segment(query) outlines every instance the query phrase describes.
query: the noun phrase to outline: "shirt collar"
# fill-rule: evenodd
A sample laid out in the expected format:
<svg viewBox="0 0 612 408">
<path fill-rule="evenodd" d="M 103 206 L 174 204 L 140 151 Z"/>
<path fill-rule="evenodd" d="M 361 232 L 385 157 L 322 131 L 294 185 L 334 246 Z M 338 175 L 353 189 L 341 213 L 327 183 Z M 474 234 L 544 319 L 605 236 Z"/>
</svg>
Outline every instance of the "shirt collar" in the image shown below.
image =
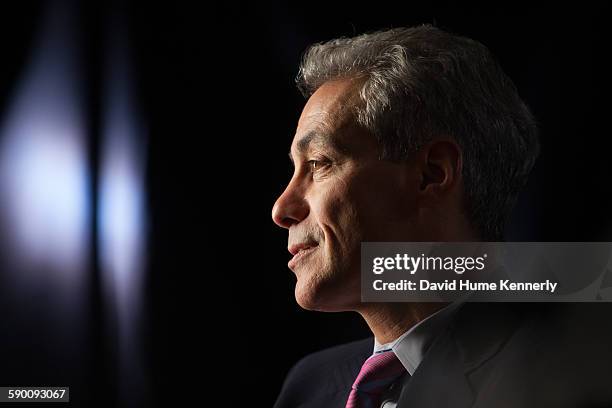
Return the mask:
<svg viewBox="0 0 612 408">
<path fill-rule="evenodd" d="M 412 376 L 420 364 L 427 350 L 441 330 L 446 326 L 459 303 L 457 302 L 446 306 L 419 322 L 393 341 L 382 345 L 375 339 L 373 354 L 389 351 L 393 351 L 411 376 Z"/>
</svg>

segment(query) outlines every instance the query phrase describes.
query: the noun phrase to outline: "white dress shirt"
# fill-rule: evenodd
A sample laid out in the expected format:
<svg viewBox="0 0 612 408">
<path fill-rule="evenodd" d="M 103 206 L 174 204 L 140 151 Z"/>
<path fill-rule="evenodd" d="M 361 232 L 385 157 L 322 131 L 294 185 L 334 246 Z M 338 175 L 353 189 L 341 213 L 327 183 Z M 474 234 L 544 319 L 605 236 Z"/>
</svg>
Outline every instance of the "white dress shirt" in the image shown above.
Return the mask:
<svg viewBox="0 0 612 408">
<path fill-rule="evenodd" d="M 435 339 L 446 326 L 460 303 L 453 303 L 441 309 L 419 322 L 395 340 L 389 343 L 381 345 L 375 338 L 373 354 L 389 351 L 393 351 L 407 371 L 410 376 L 413 375 L 422 361 L 426 352 Z M 380 408 L 395 408 L 402 388 L 409 377 L 406 377 L 393 384 L 390 388 L 383 396 Z"/>
</svg>

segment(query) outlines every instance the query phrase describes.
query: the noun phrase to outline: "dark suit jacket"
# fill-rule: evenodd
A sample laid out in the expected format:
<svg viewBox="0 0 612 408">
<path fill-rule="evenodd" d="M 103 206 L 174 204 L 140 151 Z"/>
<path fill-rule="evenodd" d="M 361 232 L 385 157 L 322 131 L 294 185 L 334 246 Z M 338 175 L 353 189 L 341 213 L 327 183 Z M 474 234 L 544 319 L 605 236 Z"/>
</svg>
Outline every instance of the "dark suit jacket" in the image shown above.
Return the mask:
<svg viewBox="0 0 612 408">
<path fill-rule="evenodd" d="M 421 364 L 413 376 L 403 383 L 398 403 L 398 408 L 433 407 L 612 407 L 612 304 L 515 304 L 470 303 L 461 306 L 446 329 L 440 334 L 426 353 Z M 373 338 L 334 347 L 309 355 L 296 364 L 288 375 L 274 408 L 344 407 L 352 384 L 366 358 L 372 354 Z"/>
</svg>

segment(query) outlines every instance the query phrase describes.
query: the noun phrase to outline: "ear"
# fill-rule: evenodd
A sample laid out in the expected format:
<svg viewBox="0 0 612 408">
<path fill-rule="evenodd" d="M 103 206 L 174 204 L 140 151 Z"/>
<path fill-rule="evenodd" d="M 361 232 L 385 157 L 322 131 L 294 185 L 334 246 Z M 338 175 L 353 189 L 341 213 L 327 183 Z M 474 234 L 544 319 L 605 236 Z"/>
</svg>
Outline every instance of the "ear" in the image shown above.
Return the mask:
<svg viewBox="0 0 612 408">
<path fill-rule="evenodd" d="M 422 193 L 429 194 L 441 194 L 453 188 L 461 178 L 462 166 L 462 151 L 458 144 L 452 139 L 438 139 L 428 143 L 420 149 L 419 153 L 421 166 L 421 184 L 420 189 Z"/>
</svg>

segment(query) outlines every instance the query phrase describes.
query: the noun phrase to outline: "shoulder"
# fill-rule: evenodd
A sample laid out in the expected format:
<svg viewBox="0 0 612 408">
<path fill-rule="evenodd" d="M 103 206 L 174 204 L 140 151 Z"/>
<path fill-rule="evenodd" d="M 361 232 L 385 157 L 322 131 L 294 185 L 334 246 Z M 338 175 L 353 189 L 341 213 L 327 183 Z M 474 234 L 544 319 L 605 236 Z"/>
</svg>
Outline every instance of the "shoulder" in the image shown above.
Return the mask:
<svg viewBox="0 0 612 408">
<path fill-rule="evenodd" d="M 369 338 L 332 347 L 319 351 L 315 352 L 304 357 L 296 363 L 290 372 L 290 375 L 297 376 L 307 376 L 323 369 L 327 369 L 332 368 L 344 362 L 349 362 L 355 360 L 364 359 L 371 355 L 373 348 L 373 338 Z"/>
<path fill-rule="evenodd" d="M 468 378 L 480 402 L 489 401 L 497 402 L 503 396 L 504 401 L 516 401 L 516 406 L 584 406 L 593 401 L 603 401 L 607 407 L 612 400 L 609 369 L 612 364 L 612 325 L 606 324 L 612 316 L 612 304 L 594 303 L 523 303 L 519 304 L 481 305 L 468 305 L 463 316 L 459 316 L 455 340 L 460 344 L 461 354 L 467 368 Z"/>
<path fill-rule="evenodd" d="M 346 398 L 343 394 L 348 392 L 365 359 L 371 355 L 373 348 L 373 337 L 328 348 L 305 356 L 293 366 L 286 378 L 275 407 L 288 406 L 296 406 L 305 401 L 320 397 L 341 394 L 339 399 Z"/>
</svg>

